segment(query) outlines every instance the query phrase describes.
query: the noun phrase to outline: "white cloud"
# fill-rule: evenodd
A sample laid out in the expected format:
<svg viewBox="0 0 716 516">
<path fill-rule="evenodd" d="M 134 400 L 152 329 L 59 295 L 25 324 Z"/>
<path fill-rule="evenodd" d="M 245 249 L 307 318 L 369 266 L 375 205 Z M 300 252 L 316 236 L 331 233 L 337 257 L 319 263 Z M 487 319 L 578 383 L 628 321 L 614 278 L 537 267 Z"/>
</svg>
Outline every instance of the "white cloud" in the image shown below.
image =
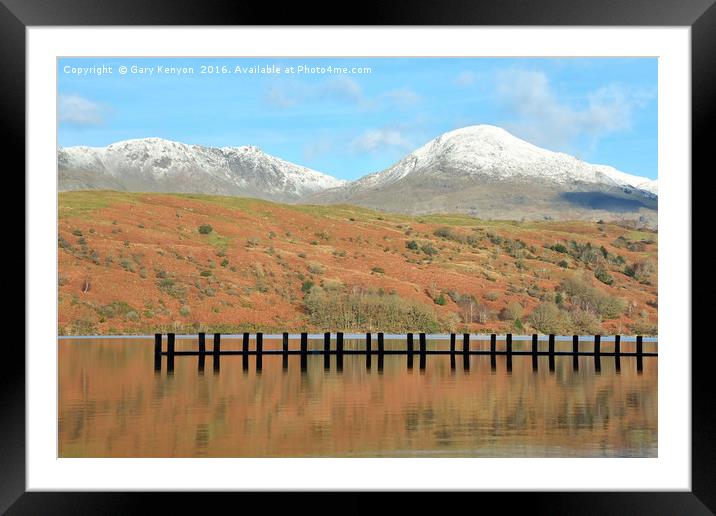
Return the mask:
<svg viewBox="0 0 716 516">
<path fill-rule="evenodd" d="M 509 112 L 512 118 L 503 125 L 518 136 L 526 139 L 533 143 L 553 149 L 566 150 L 579 138 L 586 137 L 595 146 L 599 139 L 608 134 L 629 129 L 632 125 L 634 111 L 645 104 L 654 94 L 649 92 L 637 91 L 615 84 L 595 90 L 587 95 L 586 104 L 580 107 L 575 107 L 558 99 L 551 86 L 546 75 L 542 72 L 517 69 L 511 69 L 499 73 L 496 78 L 496 94 L 498 102 Z"/>
<path fill-rule="evenodd" d="M 75 94 L 60 94 L 58 99 L 59 117 L 59 122 L 62 123 L 84 126 L 92 126 L 104 124 L 107 109 L 102 105 Z"/>
<path fill-rule="evenodd" d="M 363 101 L 363 93 L 359 84 L 354 80 L 347 77 L 340 77 L 324 82 L 319 88 L 319 97 L 323 99 L 336 100 L 352 103 L 359 103 Z"/>
<path fill-rule="evenodd" d="M 281 89 L 277 87 L 273 86 L 265 93 L 264 101 L 268 104 L 274 107 L 281 108 L 285 108 L 290 107 L 296 104 L 297 100 L 295 98 L 291 98 L 286 92 Z"/>
<path fill-rule="evenodd" d="M 421 99 L 418 94 L 407 88 L 395 89 L 371 96 L 366 95 L 359 83 L 350 77 L 337 77 L 316 83 L 284 83 L 276 84 L 269 88 L 264 96 L 264 102 L 273 107 L 282 109 L 296 106 L 303 103 L 330 102 L 335 102 L 359 107 L 363 109 L 398 108 L 408 108 L 418 103 Z"/>
<path fill-rule="evenodd" d="M 477 78 L 476 74 L 472 72 L 468 71 L 464 71 L 457 75 L 453 82 L 457 85 L 462 87 L 471 86 L 476 82 Z"/>
<path fill-rule="evenodd" d="M 405 135 L 401 130 L 393 128 L 381 128 L 379 129 L 367 130 L 351 142 L 350 147 L 352 151 L 356 153 L 367 152 L 374 153 L 389 150 L 410 151 L 413 147 L 413 143 Z"/>
<path fill-rule="evenodd" d="M 334 148 L 334 142 L 332 138 L 324 135 L 319 137 L 305 146 L 303 152 L 305 160 L 311 161 L 328 153 Z"/>
<path fill-rule="evenodd" d="M 407 88 L 402 88 L 382 93 L 381 98 L 385 101 L 387 101 L 390 105 L 403 108 L 405 107 L 409 107 L 418 103 L 422 98 L 415 92 Z"/>
<path fill-rule="evenodd" d="M 305 102 L 328 101 L 342 102 L 349 104 L 360 104 L 365 101 L 361 87 L 355 80 L 345 77 L 339 77 L 313 84 L 299 83 L 288 83 L 276 84 L 269 88 L 264 97 L 265 103 L 276 108 L 285 108 L 292 107 Z"/>
</svg>

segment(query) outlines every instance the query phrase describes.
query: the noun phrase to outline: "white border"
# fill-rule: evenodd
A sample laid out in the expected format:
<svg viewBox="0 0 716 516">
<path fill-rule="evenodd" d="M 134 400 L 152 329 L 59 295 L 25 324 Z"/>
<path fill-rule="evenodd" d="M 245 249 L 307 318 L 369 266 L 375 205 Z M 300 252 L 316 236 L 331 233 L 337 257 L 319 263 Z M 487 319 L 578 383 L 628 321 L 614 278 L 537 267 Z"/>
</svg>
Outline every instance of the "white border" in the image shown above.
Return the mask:
<svg viewBox="0 0 716 516">
<path fill-rule="evenodd" d="M 30 273 L 27 278 L 27 490 L 264 489 L 373 489 L 586 490 L 690 490 L 691 417 L 690 374 L 691 323 L 690 318 L 690 28 L 665 28 L 257 28 L 218 27 L 204 28 L 61 28 L 30 27 L 27 33 L 27 254 Z M 659 276 L 660 294 L 659 353 L 659 457 L 652 459 L 161 459 L 57 459 L 56 438 L 56 231 L 56 131 L 55 108 L 57 56 L 98 56 L 536 56 L 659 56 Z"/>
</svg>

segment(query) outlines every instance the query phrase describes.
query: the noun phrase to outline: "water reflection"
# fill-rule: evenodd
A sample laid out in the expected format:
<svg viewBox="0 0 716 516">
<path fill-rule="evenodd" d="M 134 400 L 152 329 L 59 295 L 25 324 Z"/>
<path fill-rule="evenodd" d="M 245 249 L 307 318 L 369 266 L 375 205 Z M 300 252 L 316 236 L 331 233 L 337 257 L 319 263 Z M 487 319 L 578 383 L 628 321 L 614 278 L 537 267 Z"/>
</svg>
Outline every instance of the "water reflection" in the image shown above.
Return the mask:
<svg viewBox="0 0 716 516">
<path fill-rule="evenodd" d="M 437 347 L 429 340 L 417 350 L 420 374 L 412 374 L 412 355 L 394 355 L 385 352 L 401 347 L 385 339 L 373 356 L 349 354 L 313 355 L 308 351 L 323 348 L 324 342 L 307 342 L 305 355 L 228 355 L 160 356 L 152 365 L 153 343 L 133 340 L 60 341 L 59 346 L 59 439 L 61 456 L 111 457 L 374 456 L 579 456 L 657 456 L 657 358 L 624 356 L 470 355 L 459 352 L 450 341 L 451 354 L 427 355 L 419 352 Z M 197 350 L 197 344 L 176 340 L 176 351 Z M 280 350 L 283 343 L 264 342 L 265 351 Z M 234 345 L 228 341 L 223 349 L 243 349 L 243 338 Z M 203 374 L 209 358 L 214 374 Z M 246 339 L 245 344 L 256 350 L 254 340 Z M 350 341 L 345 342 L 345 350 L 356 349 Z"/>
</svg>

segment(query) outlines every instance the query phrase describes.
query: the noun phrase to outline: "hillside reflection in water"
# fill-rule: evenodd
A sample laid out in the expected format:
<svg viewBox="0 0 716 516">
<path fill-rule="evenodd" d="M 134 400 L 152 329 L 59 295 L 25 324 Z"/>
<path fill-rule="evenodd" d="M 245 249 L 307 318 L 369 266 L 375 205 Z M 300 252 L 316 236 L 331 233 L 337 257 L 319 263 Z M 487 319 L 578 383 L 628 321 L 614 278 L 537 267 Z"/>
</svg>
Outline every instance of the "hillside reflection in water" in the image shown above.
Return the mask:
<svg viewBox="0 0 716 516">
<path fill-rule="evenodd" d="M 536 369 L 530 356 L 514 356 L 509 367 L 505 356 L 470 356 L 467 370 L 459 353 L 452 369 L 450 355 L 428 355 L 422 370 L 416 354 L 413 368 L 408 368 L 405 355 L 386 355 L 381 362 L 374 355 L 369 368 L 363 355 L 345 355 L 340 369 L 335 355 L 327 365 L 322 356 L 309 356 L 302 372 L 299 357 L 264 356 L 257 371 L 256 357 L 222 356 L 218 369 L 210 352 L 202 364 L 197 356 L 176 356 L 173 371 L 167 371 L 167 357 L 162 357 L 162 369 L 155 372 L 151 340 L 93 339 L 59 341 L 59 453 L 60 457 L 332 457 L 361 456 L 524 457 L 655 457 L 657 453 L 657 357 L 644 357 L 642 371 L 637 371 L 635 357 L 622 357 L 618 372 L 614 357 L 602 357 L 596 368 L 593 357 L 580 357 L 576 366 L 570 356 L 539 357 Z M 222 342 L 222 349 L 240 349 L 240 344 Z M 190 343 L 178 341 L 177 350 L 192 348 Z M 280 348 L 280 343 L 266 343 L 264 349 Z M 310 343 L 317 350 L 323 343 Z M 397 346 L 386 341 L 386 349 Z"/>
</svg>

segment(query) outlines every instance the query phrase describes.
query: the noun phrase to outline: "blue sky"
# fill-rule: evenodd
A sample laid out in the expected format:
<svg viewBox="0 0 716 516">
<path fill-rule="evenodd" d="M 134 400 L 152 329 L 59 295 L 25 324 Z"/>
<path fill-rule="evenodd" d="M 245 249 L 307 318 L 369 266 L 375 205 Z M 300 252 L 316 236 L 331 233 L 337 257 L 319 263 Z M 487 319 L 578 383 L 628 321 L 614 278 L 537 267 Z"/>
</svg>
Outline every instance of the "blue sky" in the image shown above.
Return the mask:
<svg viewBox="0 0 716 516">
<path fill-rule="evenodd" d="M 589 162 L 611 165 L 625 172 L 655 178 L 657 169 L 657 58 L 322 58 L 318 59 L 260 58 L 181 58 L 159 59 L 135 58 L 71 58 L 58 61 L 58 145 L 104 146 L 123 139 L 157 137 L 210 146 L 256 145 L 269 154 L 342 178 L 351 179 L 388 167 L 403 156 L 446 131 L 474 124 L 495 124 L 532 143 L 551 150 L 567 152 Z M 194 74 L 160 73 L 159 67 L 192 67 Z M 249 67 L 269 67 L 282 73 L 250 72 Z M 132 66 L 152 70 L 153 74 L 133 72 Z M 221 73 L 202 73 L 202 66 L 213 67 Z M 339 67 L 344 73 L 328 72 Z M 97 67 L 106 67 L 100 76 Z M 120 74 L 123 65 L 129 73 Z"/>
</svg>

